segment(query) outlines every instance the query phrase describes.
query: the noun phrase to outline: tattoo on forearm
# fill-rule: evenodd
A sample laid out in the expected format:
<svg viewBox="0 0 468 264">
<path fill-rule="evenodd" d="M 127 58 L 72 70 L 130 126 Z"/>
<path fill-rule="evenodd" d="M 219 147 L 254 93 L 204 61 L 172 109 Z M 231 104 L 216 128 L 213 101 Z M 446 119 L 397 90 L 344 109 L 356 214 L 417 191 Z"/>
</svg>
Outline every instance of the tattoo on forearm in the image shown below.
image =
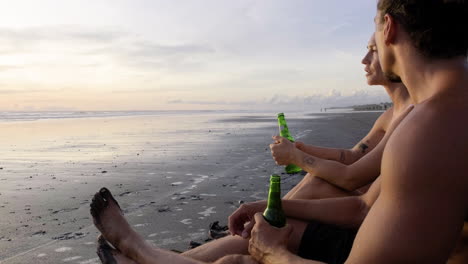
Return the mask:
<svg viewBox="0 0 468 264">
<path fill-rule="evenodd" d="M 307 165 L 313 165 L 315 161 L 315 159 L 311 157 L 306 157 L 305 156 L 304 161 Z"/>
<path fill-rule="evenodd" d="M 340 162 L 344 162 L 345 160 L 345 152 L 343 149 L 340 153 L 340 159 L 339 157 Z"/>
<path fill-rule="evenodd" d="M 368 148 L 368 145 L 367 145 L 363 143 L 362 142 L 359 146 L 360 150 L 361 148 L 362 153 L 365 153 Z"/>
</svg>

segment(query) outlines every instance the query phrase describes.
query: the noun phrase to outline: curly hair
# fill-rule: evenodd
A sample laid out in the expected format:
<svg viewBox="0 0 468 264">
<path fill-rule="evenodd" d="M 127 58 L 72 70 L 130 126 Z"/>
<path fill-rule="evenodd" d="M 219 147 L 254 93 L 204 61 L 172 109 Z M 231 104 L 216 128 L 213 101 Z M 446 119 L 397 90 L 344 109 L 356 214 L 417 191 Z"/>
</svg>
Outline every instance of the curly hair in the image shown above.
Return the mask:
<svg viewBox="0 0 468 264">
<path fill-rule="evenodd" d="M 408 33 L 413 44 L 424 56 L 435 59 L 447 59 L 459 56 L 467 57 L 468 53 L 468 0 L 379 0 L 377 7 L 381 14 L 380 20 L 381 22 L 385 14 L 391 15 L 404 29 Z"/>
</svg>

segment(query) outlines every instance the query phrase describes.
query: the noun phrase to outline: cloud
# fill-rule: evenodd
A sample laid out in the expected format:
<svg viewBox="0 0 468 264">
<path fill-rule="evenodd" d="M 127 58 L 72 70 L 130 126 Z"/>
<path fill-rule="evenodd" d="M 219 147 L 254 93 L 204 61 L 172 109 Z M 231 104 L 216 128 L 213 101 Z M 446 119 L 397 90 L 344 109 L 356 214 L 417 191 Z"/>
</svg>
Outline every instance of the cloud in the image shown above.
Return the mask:
<svg viewBox="0 0 468 264">
<path fill-rule="evenodd" d="M 382 91 L 375 91 L 358 90 L 344 95 L 339 91 L 334 90 L 327 95 L 322 94 L 318 94 L 307 96 L 290 96 L 282 94 L 276 94 L 264 99 L 255 101 L 254 100 L 236 101 L 218 100 L 220 101 L 196 100 L 188 100 L 176 99 L 167 101 L 168 104 L 195 105 L 207 105 L 232 106 L 230 107 L 236 106 L 239 108 L 246 107 L 260 109 L 287 109 L 291 110 L 318 109 L 325 107 L 344 107 L 365 104 L 371 104 L 385 102 L 389 102 L 390 99 L 386 93 Z"/>
<path fill-rule="evenodd" d="M 53 26 L 32 27 L 15 29 L 11 28 L 0 28 L 0 54 L 12 54 L 37 52 L 39 50 L 43 50 L 46 43 L 74 44 L 76 46 L 81 45 L 104 44 L 111 43 L 126 35 L 124 32 L 117 30 L 108 28 L 102 29 L 92 29 L 74 25 L 59 25 Z"/>
<path fill-rule="evenodd" d="M 49 92 L 54 92 L 58 90 L 53 89 L 0 89 L 0 94 L 31 94 Z"/>
<path fill-rule="evenodd" d="M 215 53 L 215 49 L 205 44 L 195 44 L 191 43 L 177 44 L 160 44 L 149 41 L 139 41 L 124 45 L 111 47 L 107 52 L 122 64 L 132 68 L 161 69 L 170 70 L 176 72 L 181 72 L 201 69 L 207 61 L 204 57 Z"/>
<path fill-rule="evenodd" d="M 0 72 L 4 71 L 15 70 L 15 69 L 19 69 L 23 68 L 22 66 L 12 65 L 0 65 Z"/>
<path fill-rule="evenodd" d="M 236 103 L 224 101 L 211 101 L 205 100 L 207 101 L 201 100 L 189 100 L 175 99 L 173 100 L 168 100 L 167 103 L 170 104 L 175 104 L 194 105 L 237 105 L 240 103 Z"/>
<path fill-rule="evenodd" d="M 333 90 L 328 94 L 318 94 L 309 96 L 301 97 L 296 96 L 292 97 L 281 95 L 275 95 L 264 101 L 266 104 L 277 105 L 275 106 L 282 105 L 289 108 L 299 107 L 300 108 L 308 107 L 316 109 L 324 107 L 342 107 L 365 104 L 370 104 L 390 101 L 390 99 L 384 91 L 378 91 L 356 90 L 349 94 L 343 94 L 341 91 Z"/>
<path fill-rule="evenodd" d="M 126 31 L 109 27 L 100 27 L 92 28 L 74 25 L 63 25 L 59 26 L 47 26 L 16 29 L 0 28 L 0 55 L 20 55 L 43 56 L 38 60 L 33 60 L 28 63 L 37 66 L 52 66 L 48 59 L 56 62 L 51 64 L 60 64 L 67 62 L 67 66 L 78 63 L 77 67 L 97 67 L 109 65 L 116 67 L 123 67 L 151 69 L 168 69 L 174 71 L 186 71 L 201 68 L 204 63 L 203 56 L 207 56 L 216 52 L 214 48 L 205 43 L 184 42 L 165 44 L 142 38 L 136 35 Z M 74 61 L 86 60 L 87 56 L 90 63 L 79 63 Z M 71 60 L 71 56 L 76 57 Z"/>
</svg>

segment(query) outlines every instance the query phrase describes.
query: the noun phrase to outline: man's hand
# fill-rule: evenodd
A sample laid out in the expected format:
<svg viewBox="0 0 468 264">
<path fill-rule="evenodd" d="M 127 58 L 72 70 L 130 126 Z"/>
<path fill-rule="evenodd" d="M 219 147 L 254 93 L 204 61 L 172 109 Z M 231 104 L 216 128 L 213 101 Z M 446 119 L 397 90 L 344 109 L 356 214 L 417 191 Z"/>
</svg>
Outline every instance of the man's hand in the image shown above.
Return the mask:
<svg viewBox="0 0 468 264">
<path fill-rule="evenodd" d="M 304 151 L 304 150 L 306 146 L 307 145 L 303 142 L 299 141 L 295 141 L 294 144 L 294 146 L 298 149 L 302 151 Z"/>
<path fill-rule="evenodd" d="M 263 212 L 266 207 L 266 201 L 259 201 L 255 202 L 243 204 L 232 214 L 228 217 L 228 224 L 229 230 L 232 235 L 238 235 L 246 239 L 250 237 L 250 233 L 255 223 L 254 219 L 254 215 L 259 212 Z"/>
<path fill-rule="evenodd" d="M 282 165 L 295 164 L 296 156 L 295 158 L 295 153 L 298 149 L 296 148 L 294 144 L 287 139 L 283 137 L 277 136 L 273 136 L 274 143 L 270 145 L 271 152 L 274 159 L 277 165 Z"/>
<path fill-rule="evenodd" d="M 292 226 L 288 225 L 283 228 L 277 228 L 272 226 L 264 220 L 263 216 L 260 212 L 254 215 L 255 225 L 251 232 L 251 237 L 248 249 L 251 256 L 255 259 L 261 263 L 268 262 L 265 258 L 271 259 L 273 255 L 277 254 L 281 254 L 287 250 L 287 245 L 289 237 L 292 231 Z"/>
</svg>

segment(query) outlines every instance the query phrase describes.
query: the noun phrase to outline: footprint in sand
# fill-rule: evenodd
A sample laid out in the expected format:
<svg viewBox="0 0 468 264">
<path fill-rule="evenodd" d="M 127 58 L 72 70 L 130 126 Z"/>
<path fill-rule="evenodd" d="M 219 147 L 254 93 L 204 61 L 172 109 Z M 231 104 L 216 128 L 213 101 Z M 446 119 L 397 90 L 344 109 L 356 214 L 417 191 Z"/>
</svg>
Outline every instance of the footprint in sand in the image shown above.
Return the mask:
<svg viewBox="0 0 468 264">
<path fill-rule="evenodd" d="M 200 196 L 203 196 L 214 197 L 218 195 L 214 194 L 209 194 L 204 193 L 200 194 Z"/>
<path fill-rule="evenodd" d="M 90 259 L 78 262 L 78 264 L 99 264 L 102 262 L 98 259 L 100 258 L 94 258 Z"/>
<path fill-rule="evenodd" d="M 184 219 L 180 221 L 182 223 L 186 225 L 190 225 L 192 223 L 191 220 L 193 219 Z"/>
<path fill-rule="evenodd" d="M 74 256 L 72 257 L 66 258 L 61 261 L 65 262 L 68 262 L 77 260 L 82 258 L 82 256 Z"/>
<path fill-rule="evenodd" d="M 208 208 L 204 211 L 203 212 L 199 212 L 198 214 L 203 215 L 205 217 L 207 217 L 211 215 L 212 214 L 216 213 L 216 211 L 214 211 L 214 208 L 216 207 L 212 207 Z"/>
<path fill-rule="evenodd" d="M 55 253 L 56 252 L 60 253 L 70 251 L 73 249 L 70 247 L 63 247 L 55 249 Z"/>
</svg>

